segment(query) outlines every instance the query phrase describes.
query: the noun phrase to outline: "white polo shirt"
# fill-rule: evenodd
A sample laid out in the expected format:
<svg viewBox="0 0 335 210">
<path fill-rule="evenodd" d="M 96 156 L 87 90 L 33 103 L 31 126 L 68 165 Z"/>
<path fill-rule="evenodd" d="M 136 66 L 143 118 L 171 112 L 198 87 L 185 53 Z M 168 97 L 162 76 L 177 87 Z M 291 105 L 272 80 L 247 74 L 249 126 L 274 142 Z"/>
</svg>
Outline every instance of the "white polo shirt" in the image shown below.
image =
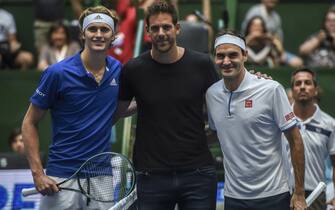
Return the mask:
<svg viewBox="0 0 335 210">
<path fill-rule="evenodd" d="M 207 91 L 206 96 L 209 118 L 210 127 L 217 132 L 220 142 L 222 151 L 224 155 L 225 181 L 225 186 L 224 190 L 225 196 L 240 199 L 254 199 L 267 197 L 286 192 L 288 192 L 288 182 L 286 174 L 283 167 L 282 154 L 281 133 L 286 130 L 296 125 L 296 119 L 289 103 L 283 87 L 278 82 L 270 80 L 260 79 L 246 71 L 244 78 L 237 90 L 233 91 L 229 91 L 225 86 L 222 80 L 212 85 Z"/>
<path fill-rule="evenodd" d="M 304 121 L 303 121 L 297 117 L 298 121 L 299 121 L 298 126 L 303 139 L 304 144 L 305 156 L 305 190 L 312 191 L 318 184 L 321 181 L 325 182 L 325 162 L 328 155 L 335 155 L 335 120 L 329 115 L 324 112 L 316 105 L 316 109 L 315 113 L 311 117 Z M 291 161 L 289 144 L 285 138 L 283 142 L 284 146 L 284 151 L 288 152 L 287 153 L 285 158 L 287 158 L 289 162 L 290 174 L 290 183 L 294 187 L 293 169 Z"/>
</svg>

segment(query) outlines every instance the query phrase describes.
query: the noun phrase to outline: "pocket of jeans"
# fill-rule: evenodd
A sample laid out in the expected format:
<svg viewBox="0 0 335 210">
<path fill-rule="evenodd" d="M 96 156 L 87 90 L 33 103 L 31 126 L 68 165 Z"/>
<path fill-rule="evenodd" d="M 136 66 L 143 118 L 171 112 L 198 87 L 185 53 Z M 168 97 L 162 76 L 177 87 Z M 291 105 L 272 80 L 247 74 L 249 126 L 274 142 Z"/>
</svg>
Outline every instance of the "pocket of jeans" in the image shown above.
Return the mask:
<svg viewBox="0 0 335 210">
<path fill-rule="evenodd" d="M 145 171 L 136 171 L 135 174 L 136 172 L 136 176 L 149 176 L 150 175 L 149 172 Z"/>
<path fill-rule="evenodd" d="M 202 167 L 204 168 L 199 168 L 196 170 L 197 174 L 204 176 L 212 177 L 216 177 L 217 176 L 216 169 L 213 167 Z"/>
</svg>

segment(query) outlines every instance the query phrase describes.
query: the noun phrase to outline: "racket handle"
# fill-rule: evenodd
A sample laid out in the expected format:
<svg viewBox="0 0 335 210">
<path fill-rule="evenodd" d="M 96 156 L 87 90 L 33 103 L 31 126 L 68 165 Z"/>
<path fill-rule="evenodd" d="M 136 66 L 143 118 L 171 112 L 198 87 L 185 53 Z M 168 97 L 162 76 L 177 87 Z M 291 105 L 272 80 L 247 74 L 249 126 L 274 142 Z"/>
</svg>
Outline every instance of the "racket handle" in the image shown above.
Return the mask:
<svg viewBox="0 0 335 210">
<path fill-rule="evenodd" d="M 307 206 L 309 207 L 319 195 L 323 192 L 326 187 L 326 184 L 324 182 L 320 182 L 318 185 L 306 199 Z"/>
<path fill-rule="evenodd" d="M 27 189 L 23 189 L 22 192 L 22 196 L 24 197 L 37 194 L 40 193 L 35 189 L 37 188 L 25 188 Z"/>
</svg>

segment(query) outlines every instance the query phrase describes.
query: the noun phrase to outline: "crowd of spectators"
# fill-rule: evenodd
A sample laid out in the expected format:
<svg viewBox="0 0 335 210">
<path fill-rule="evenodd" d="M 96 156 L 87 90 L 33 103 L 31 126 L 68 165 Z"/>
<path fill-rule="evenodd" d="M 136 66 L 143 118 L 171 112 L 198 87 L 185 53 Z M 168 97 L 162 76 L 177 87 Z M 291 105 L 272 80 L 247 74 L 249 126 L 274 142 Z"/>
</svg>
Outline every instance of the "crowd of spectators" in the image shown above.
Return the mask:
<svg viewBox="0 0 335 210">
<path fill-rule="evenodd" d="M 263 66 L 266 65 L 272 67 L 276 67 L 280 65 L 282 56 L 284 51 L 281 41 L 277 37 L 272 34 L 268 32 L 264 21 L 261 16 L 253 16 L 248 23 L 246 28 L 245 35 L 247 45 L 248 55 L 248 63 L 259 66 Z"/>
<path fill-rule="evenodd" d="M 330 68 L 335 67 L 335 6 L 332 6 L 328 11 L 325 16 L 320 31 L 310 36 L 300 47 L 300 54 L 304 57 L 306 61 L 306 65 L 313 67 L 328 67 Z"/>
<path fill-rule="evenodd" d="M 7 68 L 12 68 L 27 69 L 32 65 L 33 61 L 33 55 L 29 52 L 22 49 L 21 43 L 17 39 L 17 35 L 16 37 L 17 32 L 16 25 L 14 18 L 12 14 L 5 10 L 0 8 L 0 69 Z"/>
<path fill-rule="evenodd" d="M 260 3 L 253 6 L 246 12 L 245 17 L 241 25 L 241 33 L 245 35 L 248 48 L 248 64 L 255 66 L 275 67 L 284 66 L 299 67 L 304 65 L 311 67 L 335 67 L 335 6 L 331 7 L 325 16 L 320 31 L 311 35 L 301 45 L 297 54 L 287 51 L 284 47 L 284 36 L 281 17 L 276 9 L 279 0 L 260 0 Z M 28 52 L 17 39 L 17 35 L 15 20 L 12 14 L 4 9 L 0 9 L 0 69 L 23 69 L 36 68 L 42 72 L 48 66 L 65 58 L 75 53 L 80 50 L 80 37 L 78 25 L 72 24 L 65 20 L 65 0 L 34 0 L 34 18 L 33 29 L 35 48 L 32 52 Z M 141 0 L 136 3 L 130 0 L 70 0 L 74 17 L 76 17 L 87 7 L 101 4 L 116 12 L 120 20 L 116 39 L 108 53 L 123 63 L 127 62 L 133 55 L 133 51 L 135 47 L 135 42 L 137 18 L 136 9 L 137 7 L 145 11 L 155 0 Z M 187 22 L 203 23 L 208 31 L 208 46 L 212 45 L 212 38 L 215 24 L 211 21 L 211 13 L 209 1 L 203 0 L 202 3 L 203 10 L 200 14 L 196 12 L 186 15 L 184 20 Z M 150 39 L 144 32 L 142 51 L 149 49 L 150 43 Z M 171 0 L 171 3 L 178 7 L 178 0 Z M 208 52 L 212 51 L 209 46 Z"/>
</svg>

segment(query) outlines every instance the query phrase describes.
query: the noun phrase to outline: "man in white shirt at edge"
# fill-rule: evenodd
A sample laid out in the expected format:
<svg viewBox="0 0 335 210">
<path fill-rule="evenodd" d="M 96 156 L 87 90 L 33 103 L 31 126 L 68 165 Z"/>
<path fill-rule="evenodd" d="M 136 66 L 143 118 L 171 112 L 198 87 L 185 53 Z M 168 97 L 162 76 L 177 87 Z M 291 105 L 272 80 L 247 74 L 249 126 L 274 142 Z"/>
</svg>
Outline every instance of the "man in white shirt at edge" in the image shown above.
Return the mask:
<svg viewBox="0 0 335 210">
<path fill-rule="evenodd" d="M 335 164 L 335 119 L 321 110 L 315 101 L 318 94 L 318 86 L 316 78 L 316 73 L 310 69 L 306 68 L 301 68 L 293 72 L 291 78 L 291 83 L 292 95 L 294 102 L 292 108 L 299 122 L 299 128 L 304 142 L 305 158 L 305 183 L 304 185 L 306 197 L 317 187 L 318 183 L 322 181 L 325 182 L 325 160 L 330 155 L 334 172 Z M 308 209 L 311 210 L 327 210 L 326 201 L 326 195 L 324 191 L 312 204 Z M 289 148 L 285 140 L 283 142 L 286 154 L 285 158 L 290 156 Z M 293 173 L 291 164 L 289 164 L 290 172 L 290 184 L 294 187 L 294 182 L 292 176 Z M 333 196 L 332 199 L 327 203 L 333 205 L 334 207 L 330 209 L 335 209 L 335 199 Z M 331 178 L 335 184 L 335 175 Z"/>
<path fill-rule="evenodd" d="M 224 157 L 225 179 L 225 210 L 290 210 L 290 206 L 293 210 L 303 210 L 307 208 L 304 196 L 304 149 L 299 130 L 296 126 L 297 121 L 293 113 L 283 88 L 277 81 L 259 79 L 247 71 L 244 66 L 247 59 L 247 54 L 244 38 L 231 31 L 225 31 L 217 36 L 214 47 L 215 51 L 215 62 L 224 79 L 214 84 L 207 90 L 206 99 L 208 110 L 210 127 L 217 132 Z M 295 173 L 296 188 L 290 202 L 288 180 L 283 167 L 281 141 L 281 132 L 287 137 L 292 153 L 292 161 Z"/>
</svg>

